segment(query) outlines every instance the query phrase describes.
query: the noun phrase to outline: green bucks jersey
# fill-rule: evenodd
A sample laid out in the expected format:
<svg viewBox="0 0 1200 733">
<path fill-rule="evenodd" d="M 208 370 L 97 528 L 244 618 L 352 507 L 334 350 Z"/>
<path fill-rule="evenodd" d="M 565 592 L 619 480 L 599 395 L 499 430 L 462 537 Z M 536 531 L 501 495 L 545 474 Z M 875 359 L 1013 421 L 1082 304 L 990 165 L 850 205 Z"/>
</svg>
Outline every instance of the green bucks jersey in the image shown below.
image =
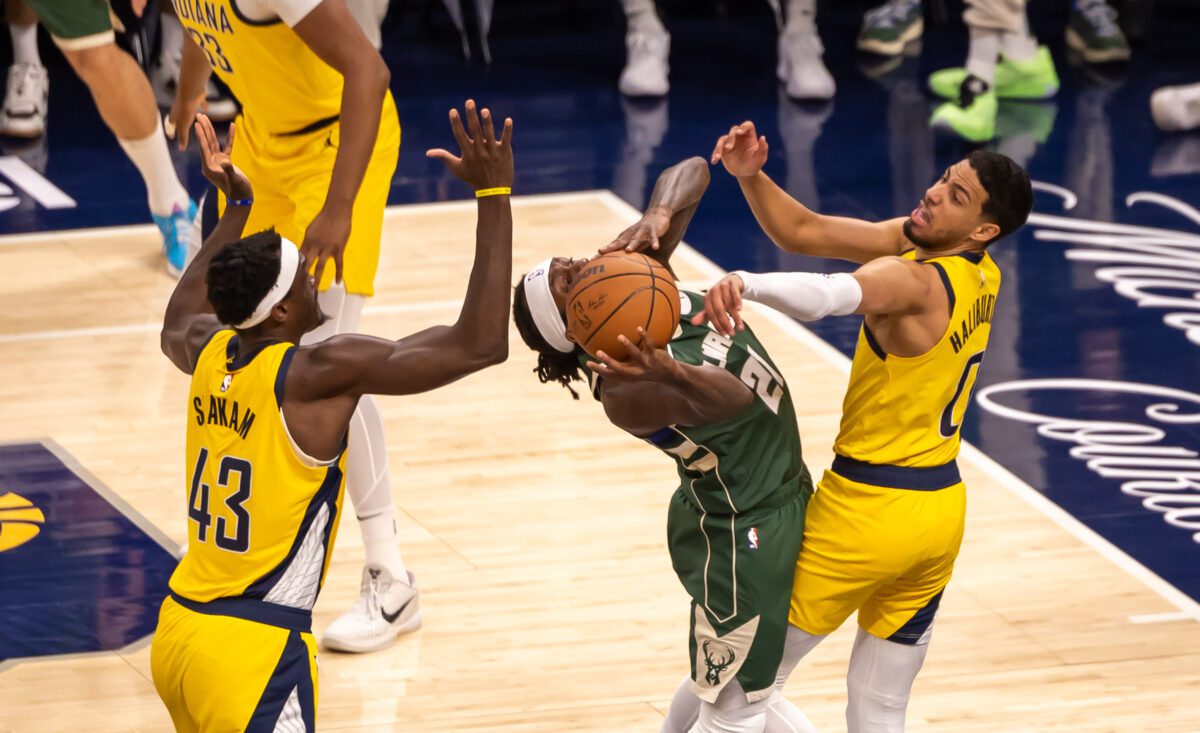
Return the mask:
<svg viewBox="0 0 1200 733">
<path fill-rule="evenodd" d="M 666 348 L 673 359 L 689 365 L 712 364 L 733 373 L 754 392 L 753 402 L 733 418 L 704 426 L 668 426 L 645 439 L 675 459 L 684 495 L 707 515 L 743 514 L 758 507 L 775 505 L 793 499 L 798 492 L 812 493 L 811 479 L 803 462 L 794 408 L 785 381 L 749 327 L 729 339 L 706 326 L 693 326 L 689 319 L 704 308 L 702 295 L 681 291 L 681 315 L 679 327 Z M 600 380 L 588 370 L 595 397 L 600 399 Z"/>
</svg>

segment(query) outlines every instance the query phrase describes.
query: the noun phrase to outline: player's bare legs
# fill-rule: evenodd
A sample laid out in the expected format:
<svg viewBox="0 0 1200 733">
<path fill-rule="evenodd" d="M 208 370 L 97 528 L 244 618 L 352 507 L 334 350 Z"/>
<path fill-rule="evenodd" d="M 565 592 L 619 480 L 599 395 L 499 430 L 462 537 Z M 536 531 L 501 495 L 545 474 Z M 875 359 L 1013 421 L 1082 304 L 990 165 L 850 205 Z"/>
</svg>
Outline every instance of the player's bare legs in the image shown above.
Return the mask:
<svg viewBox="0 0 1200 733">
<path fill-rule="evenodd" d="M 164 238 L 164 251 L 168 259 L 168 270 L 176 276 L 182 271 L 191 221 L 195 214 L 195 204 L 191 202 L 174 169 L 162 130 L 157 106 L 148 80 L 132 57 L 110 41 L 89 47 L 63 47 L 64 54 L 76 72 L 88 87 L 102 117 L 142 176 L 147 189 L 150 211 Z"/>
</svg>

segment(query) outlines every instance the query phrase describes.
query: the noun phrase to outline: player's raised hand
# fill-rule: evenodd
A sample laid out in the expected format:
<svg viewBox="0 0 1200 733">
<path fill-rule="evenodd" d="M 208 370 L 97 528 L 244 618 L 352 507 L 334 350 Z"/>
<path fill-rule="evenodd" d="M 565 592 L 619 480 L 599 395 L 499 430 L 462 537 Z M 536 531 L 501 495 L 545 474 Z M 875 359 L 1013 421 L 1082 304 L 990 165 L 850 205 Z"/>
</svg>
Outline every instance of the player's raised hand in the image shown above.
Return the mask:
<svg viewBox="0 0 1200 733">
<path fill-rule="evenodd" d="M 244 173 L 233 164 L 231 158 L 236 132 L 236 125 L 230 124 L 225 145 L 221 146 L 210 119 L 205 114 L 198 114 L 195 123 L 195 132 L 201 151 L 203 175 L 229 199 L 235 200 L 252 198 L 253 192 L 251 183 Z"/>
<path fill-rule="evenodd" d="M 514 167 L 511 141 L 513 124 L 511 118 L 505 118 L 501 135 L 497 137 L 492 116 L 489 109 L 485 108 L 477 112 L 474 100 L 467 100 L 465 104 L 465 114 L 460 115 L 457 109 L 451 109 L 449 114 L 452 131 L 461 153 L 457 156 L 445 149 L 430 149 L 425 156 L 441 160 L 453 174 L 476 190 L 502 187 L 511 188 L 514 176 Z"/>
<path fill-rule="evenodd" d="M 666 233 L 670 226 L 672 216 L 668 210 L 662 207 L 655 207 L 648 210 L 639 221 L 626 229 L 609 244 L 599 249 L 599 254 L 606 254 L 619 251 L 634 252 L 659 249 L 659 238 Z"/>
<path fill-rule="evenodd" d="M 706 320 L 711 322 L 715 330 L 728 337 L 732 337 L 736 331 L 741 331 L 745 328 L 740 314 L 744 284 L 741 278 L 736 273 L 731 273 L 716 283 L 705 295 L 705 304 L 704 311 L 691 318 L 692 325 L 702 325 Z"/>
<path fill-rule="evenodd" d="M 711 156 L 711 162 L 714 166 L 719 162 L 723 163 L 727 171 L 736 177 L 746 177 L 755 175 L 761 170 L 768 156 L 768 144 L 765 136 L 758 136 L 753 122 L 748 121 L 730 128 L 729 132 L 719 138 Z"/>
<path fill-rule="evenodd" d="M 681 369 L 678 363 L 664 350 L 658 348 L 651 336 L 640 326 L 637 330 L 641 340 L 640 346 L 636 346 L 623 335 L 617 338 L 626 348 L 629 354 L 626 360 L 619 361 L 602 351 L 597 353 L 598 362 L 588 362 L 587 366 L 598 375 L 611 380 L 627 382 L 646 381 L 668 383 L 678 381 Z"/>
</svg>

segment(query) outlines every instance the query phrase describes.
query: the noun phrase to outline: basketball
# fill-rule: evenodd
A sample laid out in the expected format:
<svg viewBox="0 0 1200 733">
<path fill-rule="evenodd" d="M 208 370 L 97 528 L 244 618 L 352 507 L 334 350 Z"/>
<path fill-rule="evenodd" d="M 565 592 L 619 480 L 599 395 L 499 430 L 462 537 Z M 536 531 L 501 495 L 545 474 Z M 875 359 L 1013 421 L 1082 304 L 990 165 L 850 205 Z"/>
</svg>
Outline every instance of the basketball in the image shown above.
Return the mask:
<svg viewBox="0 0 1200 733">
<path fill-rule="evenodd" d="M 680 318 L 680 297 L 671 272 L 661 264 L 641 254 L 612 253 L 592 260 L 568 293 L 567 330 L 572 339 L 593 357 L 600 350 L 620 361 L 628 357 L 627 348 L 617 340 L 622 334 L 635 345 L 641 344 L 636 328 L 643 327 L 657 346 L 664 346 L 674 334 Z"/>
</svg>

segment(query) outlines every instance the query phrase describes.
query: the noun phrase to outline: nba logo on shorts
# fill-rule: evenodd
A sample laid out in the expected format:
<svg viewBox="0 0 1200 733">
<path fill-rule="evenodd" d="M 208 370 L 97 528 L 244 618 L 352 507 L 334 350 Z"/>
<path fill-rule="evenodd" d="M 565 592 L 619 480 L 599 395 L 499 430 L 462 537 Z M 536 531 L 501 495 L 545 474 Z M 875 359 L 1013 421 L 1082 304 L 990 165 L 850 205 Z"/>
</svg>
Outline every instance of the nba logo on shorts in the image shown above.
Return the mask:
<svg viewBox="0 0 1200 733">
<path fill-rule="evenodd" d="M 749 549 L 758 549 L 759 546 L 757 529 L 753 527 L 748 530 L 747 536 Z"/>
</svg>

